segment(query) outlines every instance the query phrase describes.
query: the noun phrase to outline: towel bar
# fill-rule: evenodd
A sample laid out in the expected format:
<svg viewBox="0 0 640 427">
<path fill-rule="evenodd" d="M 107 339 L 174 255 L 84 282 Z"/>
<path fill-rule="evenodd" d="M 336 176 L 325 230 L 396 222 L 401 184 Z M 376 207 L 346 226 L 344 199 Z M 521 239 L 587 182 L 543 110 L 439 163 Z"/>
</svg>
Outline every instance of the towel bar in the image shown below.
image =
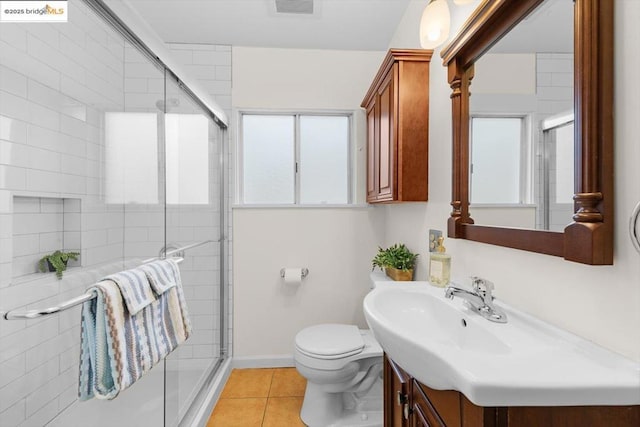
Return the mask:
<svg viewBox="0 0 640 427">
<path fill-rule="evenodd" d="M 96 297 L 96 294 L 93 290 L 84 294 L 61 303 L 58 305 L 43 309 L 38 309 L 19 312 L 13 312 L 16 310 L 10 310 L 1 315 L 7 320 L 33 319 L 60 312 L 81 304 Z M 174 260 L 178 263 L 182 263 L 183 258 L 174 257 Z M 142 263 L 150 262 L 157 259 L 156 258 L 150 260 L 146 260 Z"/>
<path fill-rule="evenodd" d="M 633 210 L 630 218 L 629 229 L 630 234 L 633 245 L 636 250 L 640 253 L 640 236 L 638 233 L 638 224 L 640 220 L 640 203 L 639 201 Z"/>
</svg>

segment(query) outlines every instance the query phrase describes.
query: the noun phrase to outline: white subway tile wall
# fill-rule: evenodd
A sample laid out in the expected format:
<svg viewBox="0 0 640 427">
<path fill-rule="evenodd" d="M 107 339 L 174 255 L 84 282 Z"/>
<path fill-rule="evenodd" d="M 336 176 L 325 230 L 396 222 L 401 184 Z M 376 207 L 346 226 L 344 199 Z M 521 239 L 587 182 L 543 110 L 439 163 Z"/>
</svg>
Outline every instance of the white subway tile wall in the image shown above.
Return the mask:
<svg viewBox="0 0 640 427">
<path fill-rule="evenodd" d="M 25 24 L 4 26 L 0 32 L 0 189 L 0 299 L 3 309 L 19 307 L 27 309 L 52 305 L 83 293 L 86 286 L 113 272 L 136 265 L 132 258 L 150 258 L 158 255 L 166 239 L 172 243 L 182 245 L 219 238 L 219 191 L 217 150 L 229 140 L 221 141 L 218 133 L 211 134 L 210 205 L 168 206 L 165 214 L 163 205 L 106 204 L 104 111 L 136 111 L 159 112 L 155 103 L 164 98 L 165 84 L 162 73 L 77 0 L 68 2 L 74 14 L 66 24 Z M 43 426 L 76 401 L 79 346 L 79 306 L 63 313 L 34 320 L 0 321 L 0 424 L 4 426 Z M 219 350 L 219 248 L 216 242 L 187 251 L 181 270 L 189 307 L 192 311 L 195 334 L 172 358 L 183 361 L 190 358 L 213 358 Z M 227 46 L 197 45 L 170 45 L 186 67 L 231 115 L 231 49 Z M 57 249 L 81 250 L 81 268 L 69 268 L 61 281 L 52 274 L 35 274 L 35 263 L 44 253 Z M 225 259 L 222 267 L 228 269 L 231 264 Z M 225 188 L 228 203 L 230 192 Z"/>
<path fill-rule="evenodd" d="M 0 36 L 0 49 L 3 53 L 0 63 L 0 163 L 3 177 L 0 181 L 0 297 L 3 309 L 22 307 L 27 309 L 51 305 L 83 293 L 86 286 L 108 273 L 123 269 L 122 261 L 106 269 L 95 270 L 90 267 L 123 257 L 123 245 L 110 246 L 104 241 L 87 239 L 81 242 L 84 232 L 106 233 L 113 224 L 108 221 L 112 207 L 107 208 L 100 202 L 102 191 L 102 111 L 123 109 L 123 73 L 124 41 L 77 1 L 70 1 L 75 17 L 64 25 L 36 24 L 3 26 Z M 60 315 L 29 321 L 0 321 L 0 426 L 43 426 L 76 399 L 77 364 L 79 351 L 79 307 Z M 82 255 L 83 269 L 71 267 L 60 282 L 51 274 L 35 274 L 38 258 L 57 249 L 80 251 L 81 244 L 91 245 Z M 82 229 L 83 215 L 95 216 L 95 229 Z"/>
<path fill-rule="evenodd" d="M 13 214 L 12 238 L 13 242 L 12 263 L 12 275 L 15 282 L 25 281 L 25 276 L 36 273 L 40 258 L 59 249 L 76 252 L 80 252 L 80 241 L 78 233 L 80 229 L 80 221 L 79 210 L 75 212 L 76 204 L 79 208 L 79 199 L 68 199 L 40 197 L 25 197 L 15 196 L 13 200 Z M 69 260 L 69 268 L 79 265 L 79 261 Z"/>
</svg>

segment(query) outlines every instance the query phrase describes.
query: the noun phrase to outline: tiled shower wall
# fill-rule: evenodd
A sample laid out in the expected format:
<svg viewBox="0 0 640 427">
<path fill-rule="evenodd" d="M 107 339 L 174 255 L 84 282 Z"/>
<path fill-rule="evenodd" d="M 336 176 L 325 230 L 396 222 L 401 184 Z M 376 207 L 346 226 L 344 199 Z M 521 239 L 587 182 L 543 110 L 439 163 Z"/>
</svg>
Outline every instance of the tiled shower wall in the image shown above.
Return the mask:
<svg viewBox="0 0 640 427">
<path fill-rule="evenodd" d="M 78 0 L 70 0 L 69 7 L 72 12 L 69 23 L 3 25 L 0 37 L 0 181 L 0 309 L 49 306 L 81 294 L 86 286 L 111 273 L 135 264 L 122 259 L 155 257 L 164 243 L 164 214 L 162 206 L 105 204 L 104 111 L 134 111 L 136 101 L 149 100 L 136 91 L 134 80 L 150 69 L 146 65 L 135 65 L 137 54 L 127 47 L 122 38 L 110 29 Z M 75 401 L 79 342 L 79 308 L 56 315 L 29 321 L 0 321 L 0 426 L 42 426 Z M 215 313 L 205 312 L 212 302 L 217 308 L 217 285 L 205 277 L 219 277 L 216 264 L 217 244 L 208 244 L 189 252 L 183 266 L 183 278 L 197 333 L 179 355 L 181 359 L 209 357 L 214 353 L 219 335 L 210 333 L 216 328 Z M 167 210 L 168 241 L 183 244 L 218 237 L 218 223 L 212 217 L 220 207 L 176 206 Z M 80 243 L 82 268 L 69 269 L 59 282 L 51 274 L 36 274 L 36 262 L 43 252 L 60 243 L 71 251 Z M 215 97 L 225 92 L 230 94 L 230 48 L 195 46 L 192 51 L 221 52 L 228 64 L 194 64 L 213 68 L 214 74 L 203 72 L 204 82 Z M 157 77 L 146 82 L 155 101 L 144 106 L 146 112 L 164 93 Z M 193 61 L 207 61 L 208 52 L 192 55 Z M 35 215 L 51 215 L 51 222 Z M 218 188 L 215 179 L 211 188 Z"/>
<path fill-rule="evenodd" d="M 49 306 L 81 294 L 86 286 L 108 273 L 122 269 L 123 239 L 122 205 L 105 206 L 101 201 L 103 189 L 103 110 L 123 110 L 123 76 L 124 42 L 121 37 L 110 31 L 78 1 L 69 1 L 74 17 L 67 24 L 36 24 L 2 25 L 0 36 L 0 202 L 0 299 L 3 308 Z M 0 321 L 0 426 L 42 426 L 75 400 L 79 342 L 79 311 L 75 309 L 55 316 L 26 321 Z M 36 274 L 37 259 L 46 251 L 59 248 L 78 249 L 82 243 L 81 268 L 71 269 L 60 282 L 51 274 Z M 100 269 L 92 268 L 99 264 L 106 265 Z M 121 260 L 109 265 L 105 262 Z"/>
<path fill-rule="evenodd" d="M 34 273 L 34 261 L 38 260 L 45 255 L 60 249 L 67 251 L 80 252 L 81 243 L 80 210 L 80 199 L 72 198 L 20 197 L 16 195 L 13 199 L 13 258 L 12 269 L 13 277 L 19 279 Z M 77 261 L 69 260 L 68 267 L 79 265 Z"/>
</svg>

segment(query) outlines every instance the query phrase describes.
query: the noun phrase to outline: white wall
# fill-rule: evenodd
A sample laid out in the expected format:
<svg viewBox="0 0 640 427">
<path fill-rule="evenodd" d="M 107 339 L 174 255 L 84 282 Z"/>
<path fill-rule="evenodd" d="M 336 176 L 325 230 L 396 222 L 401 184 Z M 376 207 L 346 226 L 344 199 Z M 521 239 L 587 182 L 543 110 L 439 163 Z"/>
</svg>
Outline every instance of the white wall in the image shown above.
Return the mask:
<svg viewBox="0 0 640 427">
<path fill-rule="evenodd" d="M 615 158 L 616 224 L 613 266 L 588 266 L 565 261 L 561 258 L 537 254 L 468 241 L 448 239 L 444 242 L 452 257 L 453 279 L 476 274 L 495 282 L 497 297 L 522 310 L 635 360 L 640 360 L 640 341 L 637 334 L 640 329 L 640 257 L 633 249 L 627 232 L 628 216 L 640 197 L 640 145 L 636 142 L 640 129 L 637 116 L 640 111 L 640 84 L 635 75 L 640 66 L 636 47 L 640 41 L 640 28 L 636 23 L 640 17 L 640 2 L 633 0 L 616 1 L 615 26 L 616 57 L 615 62 Z M 422 205 L 400 204 L 385 207 L 386 243 L 401 241 L 423 254 L 427 254 L 428 228 L 445 229 L 450 210 L 451 180 L 451 127 L 449 90 L 445 68 L 440 65 L 438 50 L 431 64 L 430 89 L 430 200 L 426 208 Z M 412 1 L 391 45 L 402 42 L 404 47 L 419 47 L 416 29 L 424 1 Z M 459 28 L 471 11 L 473 7 L 455 7 L 451 1 L 452 29 Z M 419 258 L 417 279 L 426 280 L 426 259 L 424 255 Z"/>
<path fill-rule="evenodd" d="M 376 235 L 383 227 L 380 216 L 373 208 L 283 209 L 234 209 L 234 357 L 293 354 L 293 338 L 301 328 L 318 323 L 348 323 L 366 327 L 362 310 L 362 301 L 369 288 L 370 261 L 377 247 Z M 300 286 L 286 285 L 278 273 L 282 267 L 306 267 L 310 272 Z"/>
<path fill-rule="evenodd" d="M 233 212 L 234 356 L 292 355 L 294 335 L 302 328 L 319 322 L 347 322 L 365 326 L 362 310 L 362 299 L 368 290 L 370 265 L 384 228 L 380 220 L 382 211 L 371 208 L 267 208 L 261 209 L 235 208 Z M 365 151 L 364 116 L 359 106 L 386 52 L 365 52 L 234 47 L 232 53 L 233 109 L 294 109 L 317 110 L 336 109 L 357 111 L 355 153 L 358 164 L 363 165 Z M 306 267 L 311 272 L 299 288 L 286 287 L 280 278 L 279 272 L 282 267 Z M 364 187 L 364 169 L 358 166 L 357 185 L 361 200 Z"/>
</svg>

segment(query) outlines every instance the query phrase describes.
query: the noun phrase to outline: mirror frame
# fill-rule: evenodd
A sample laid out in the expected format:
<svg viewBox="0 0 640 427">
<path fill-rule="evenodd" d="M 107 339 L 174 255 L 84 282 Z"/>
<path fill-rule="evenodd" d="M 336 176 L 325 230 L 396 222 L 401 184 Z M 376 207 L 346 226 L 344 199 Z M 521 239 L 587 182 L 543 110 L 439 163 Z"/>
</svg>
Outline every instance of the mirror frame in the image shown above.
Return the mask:
<svg viewBox="0 0 640 427">
<path fill-rule="evenodd" d="M 448 69 L 448 81 L 452 90 L 452 138 L 453 150 L 452 189 L 452 211 L 448 220 L 448 236 L 544 254 L 563 257 L 568 260 L 591 265 L 613 265 L 613 223 L 614 219 L 613 186 L 613 33 L 613 0 L 574 0 L 574 51 L 575 185 L 573 221 L 561 232 L 476 225 L 469 213 L 469 108 L 470 86 L 474 73 L 474 63 L 517 24 L 541 4 L 544 0 L 484 0 L 466 22 L 460 32 L 442 52 L 443 63 Z"/>
</svg>

